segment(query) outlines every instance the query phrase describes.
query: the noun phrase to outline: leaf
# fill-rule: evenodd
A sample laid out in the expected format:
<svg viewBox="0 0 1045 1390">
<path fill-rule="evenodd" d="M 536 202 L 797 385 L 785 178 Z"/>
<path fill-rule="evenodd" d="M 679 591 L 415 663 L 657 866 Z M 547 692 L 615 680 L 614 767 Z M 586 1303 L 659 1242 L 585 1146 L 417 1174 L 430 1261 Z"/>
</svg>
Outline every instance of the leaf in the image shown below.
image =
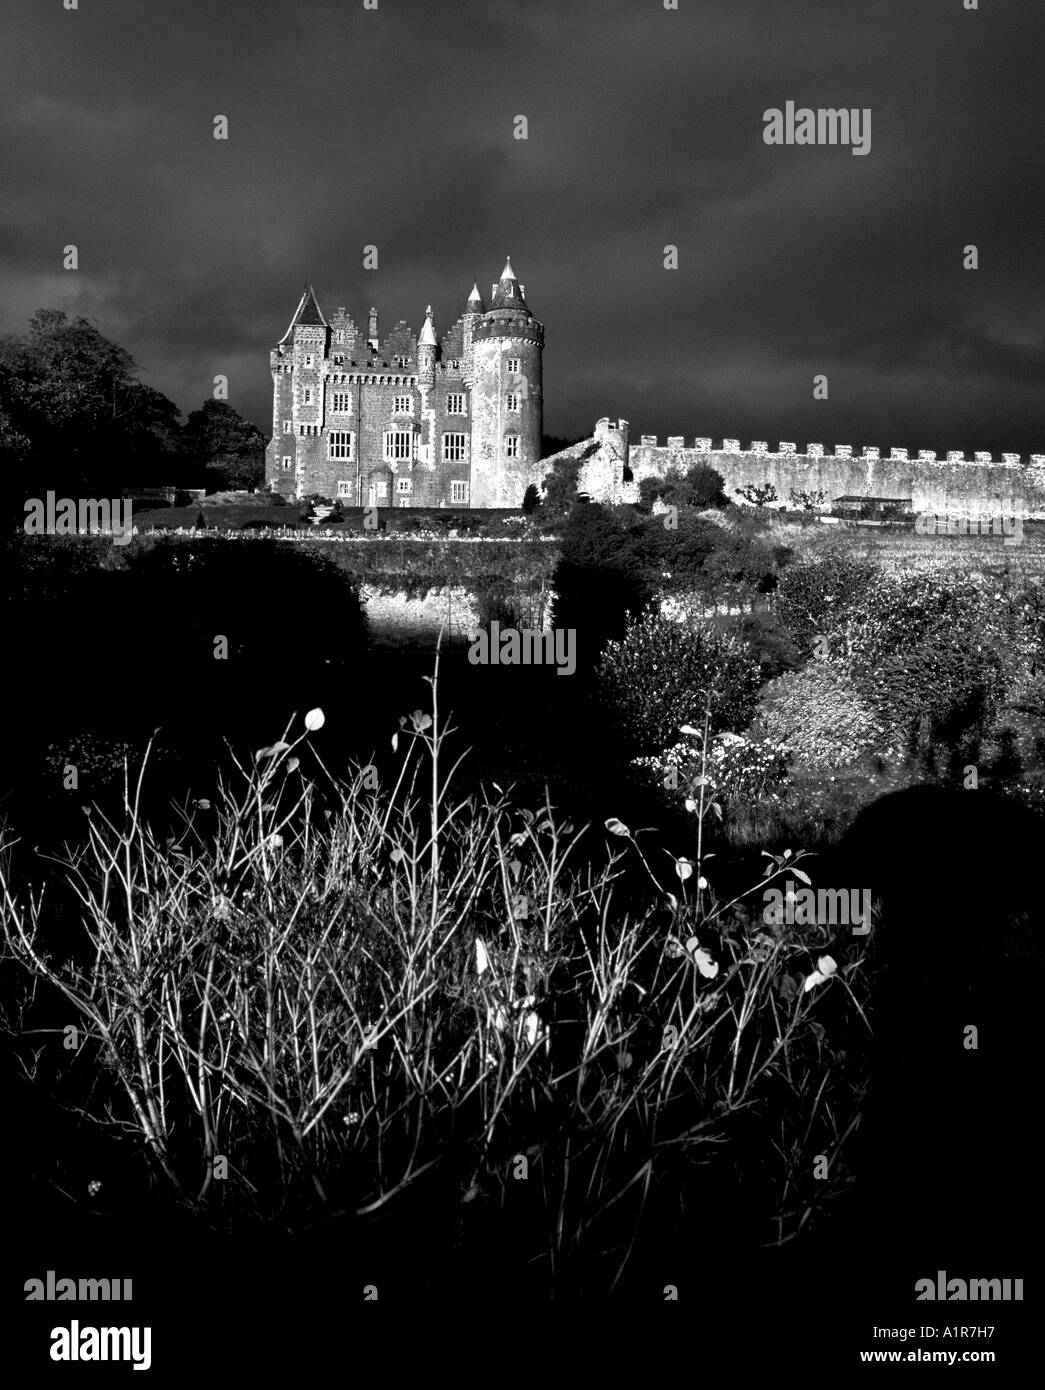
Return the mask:
<svg viewBox="0 0 1045 1390">
<path fill-rule="evenodd" d="M 684 858 L 680 858 L 676 862 L 675 866 L 676 872 L 682 882 L 687 881 L 692 875 L 694 871 L 694 867 L 692 861 Z"/>
<path fill-rule="evenodd" d="M 296 756 L 289 759 L 287 763 L 287 770 L 291 772 L 295 771 L 300 765 L 300 759 Z"/>
<path fill-rule="evenodd" d="M 818 959 L 817 966 L 819 972 L 826 978 L 835 973 L 837 969 L 837 962 L 829 955 L 824 955 Z"/>
<path fill-rule="evenodd" d="M 605 821 L 605 828 L 611 833 L 619 836 L 630 837 L 630 830 L 623 822 L 616 818 L 611 818 Z"/>
<path fill-rule="evenodd" d="M 260 762 L 267 758 L 275 756 L 281 752 L 287 750 L 290 745 L 283 741 L 280 741 L 270 746 L 258 750 L 255 756 L 256 762 Z"/>
<path fill-rule="evenodd" d="M 719 965 L 705 949 L 701 948 L 693 952 L 693 959 L 701 975 L 706 978 L 713 978 L 719 973 Z"/>
<path fill-rule="evenodd" d="M 391 740 L 391 744 L 393 752 L 397 751 L 398 741 L 398 733 L 393 733 Z"/>
<path fill-rule="evenodd" d="M 477 973 L 481 976 L 486 970 L 490 968 L 490 963 L 488 953 L 484 943 L 478 936 L 475 941 L 476 949 L 476 953 Z"/>
<path fill-rule="evenodd" d="M 811 886 L 811 879 L 802 871 L 792 868 L 791 873 L 798 879 L 808 886 Z"/>
<path fill-rule="evenodd" d="M 322 710 L 318 707 L 309 711 L 305 716 L 304 722 L 307 730 L 313 732 L 322 728 L 325 723 L 325 716 Z"/>
<path fill-rule="evenodd" d="M 392 863 L 398 863 L 402 861 L 406 858 L 405 851 L 400 847 L 396 847 L 391 853 L 390 858 Z"/>
</svg>

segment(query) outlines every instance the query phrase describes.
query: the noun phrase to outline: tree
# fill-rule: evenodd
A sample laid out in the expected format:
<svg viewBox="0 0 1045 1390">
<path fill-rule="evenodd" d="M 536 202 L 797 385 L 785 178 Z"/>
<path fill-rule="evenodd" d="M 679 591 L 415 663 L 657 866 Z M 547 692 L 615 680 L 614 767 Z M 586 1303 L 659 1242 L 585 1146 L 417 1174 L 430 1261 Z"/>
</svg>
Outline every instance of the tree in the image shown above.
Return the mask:
<svg viewBox="0 0 1045 1390">
<path fill-rule="evenodd" d="M 522 510 L 523 514 L 528 516 L 533 514 L 541 505 L 539 491 L 535 484 L 530 483 L 527 487 L 524 494 L 522 502 Z"/>
<path fill-rule="evenodd" d="M 827 499 L 827 493 L 822 490 L 797 490 L 792 489 L 790 493 L 790 500 L 806 512 L 812 512 L 824 505 Z"/>
<path fill-rule="evenodd" d="M 255 425 L 245 419 L 227 402 L 208 398 L 199 410 L 190 413 L 185 426 L 186 447 L 195 467 L 204 471 L 209 490 L 254 488 L 263 480 L 265 437 Z"/>
<path fill-rule="evenodd" d="M 736 489 L 736 494 L 755 507 L 760 509 L 768 504 L 779 500 L 775 486 L 771 482 L 760 485 L 749 484 Z"/>
<path fill-rule="evenodd" d="M 660 494 L 666 503 L 680 507 L 688 507 L 698 510 L 723 507 L 726 503 L 723 478 L 716 470 L 704 463 L 697 462 L 684 472 L 679 469 L 669 471 L 665 480 L 665 485 Z"/>
<path fill-rule="evenodd" d="M 46 487 L 74 496 L 112 494 L 129 485 L 169 482 L 182 462 L 180 411 L 165 395 L 137 380 L 138 368 L 130 354 L 104 336 L 92 321 L 82 316 L 70 321 L 64 311 L 41 309 L 31 318 L 27 334 L 0 337 L 0 446 L 8 459 L 17 450 L 31 477 L 46 467 Z"/>
</svg>

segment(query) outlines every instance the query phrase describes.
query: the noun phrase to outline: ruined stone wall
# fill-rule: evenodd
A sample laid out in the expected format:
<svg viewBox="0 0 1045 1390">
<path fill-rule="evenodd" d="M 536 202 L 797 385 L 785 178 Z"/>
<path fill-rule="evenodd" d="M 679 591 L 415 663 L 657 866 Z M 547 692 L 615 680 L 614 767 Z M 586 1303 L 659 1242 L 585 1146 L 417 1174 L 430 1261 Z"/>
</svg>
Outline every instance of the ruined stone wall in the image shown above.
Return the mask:
<svg viewBox="0 0 1045 1390">
<path fill-rule="evenodd" d="M 636 485 L 643 477 L 663 476 L 669 467 L 687 468 L 696 463 L 708 464 L 723 477 L 727 494 L 735 499 L 738 487 L 772 483 L 782 504 L 790 505 L 790 492 L 826 493 L 825 511 L 841 495 L 910 499 L 914 513 L 953 515 L 1000 511 L 1011 501 L 1021 506 L 1026 517 L 1045 520 L 1045 455 L 1002 454 L 998 459 L 987 453 L 976 453 L 970 460 L 959 450 L 939 459 L 933 451 L 914 452 L 894 447 L 885 458 L 877 447 L 867 446 L 858 452 L 850 446 L 836 445 L 830 453 L 821 444 L 808 444 L 802 453 L 794 443 L 781 443 L 772 451 L 766 441 L 756 441 L 743 451 L 738 440 L 726 439 L 716 448 L 709 437 L 698 437 L 687 448 L 682 437 L 669 437 L 665 446 L 658 444 L 657 437 L 645 435 L 630 447 L 628 461 Z"/>
</svg>

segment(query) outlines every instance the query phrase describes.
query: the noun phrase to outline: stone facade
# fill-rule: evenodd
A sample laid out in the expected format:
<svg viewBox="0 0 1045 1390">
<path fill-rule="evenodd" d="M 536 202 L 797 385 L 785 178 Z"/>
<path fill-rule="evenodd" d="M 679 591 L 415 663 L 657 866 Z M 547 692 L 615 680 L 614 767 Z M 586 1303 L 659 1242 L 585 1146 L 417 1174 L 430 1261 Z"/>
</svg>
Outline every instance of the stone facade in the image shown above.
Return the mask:
<svg viewBox="0 0 1045 1390">
<path fill-rule="evenodd" d="M 419 336 L 402 321 L 381 341 L 376 308 L 370 310 L 365 333 L 341 307 L 327 321 L 310 286 L 306 288 L 288 331 L 269 357 L 273 383 L 273 434 L 266 451 L 266 485 L 289 498 L 317 494 L 355 506 L 400 506 L 519 507 L 528 483 L 540 483 L 544 470 L 540 460 L 543 423 L 542 362 L 545 329 L 530 312 L 509 260 L 493 289 L 489 311 L 475 285 L 459 320 L 439 339 L 429 307 Z"/>
<path fill-rule="evenodd" d="M 744 450 L 737 439 L 726 439 L 716 448 L 709 437 L 695 437 L 689 448 L 682 437 L 670 437 L 662 447 L 655 436 L 643 435 L 637 445 L 630 443 L 628 421 L 598 421 L 592 437 L 544 461 L 544 471 L 551 471 L 557 460 L 584 455 L 577 491 L 601 502 L 637 502 L 639 482 L 646 477 L 663 477 L 669 468 L 686 469 L 696 463 L 708 464 L 723 477 L 726 494 L 736 501 L 739 487 L 772 483 L 781 505 L 792 505 L 791 492 L 824 493 L 823 511 L 829 510 L 839 498 L 873 498 L 910 501 L 912 513 L 951 516 L 1004 514 L 1012 508 L 1027 519 L 1045 519 L 1045 455 L 1002 454 L 999 459 L 981 451 L 968 461 L 963 451 L 950 451 L 942 460 L 932 451 L 892 447 L 885 458 L 878 446 L 865 446 L 858 452 L 848 445 L 836 445 L 829 454 L 822 444 L 808 444 L 803 452 L 790 441 L 771 451 L 766 441 L 756 441 Z"/>
</svg>

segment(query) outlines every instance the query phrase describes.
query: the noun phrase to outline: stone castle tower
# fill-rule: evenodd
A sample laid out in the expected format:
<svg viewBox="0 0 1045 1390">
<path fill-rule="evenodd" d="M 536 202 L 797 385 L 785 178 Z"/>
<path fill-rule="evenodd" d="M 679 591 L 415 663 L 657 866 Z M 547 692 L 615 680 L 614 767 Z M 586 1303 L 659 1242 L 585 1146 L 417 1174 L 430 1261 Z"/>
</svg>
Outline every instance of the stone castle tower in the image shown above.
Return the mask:
<svg viewBox="0 0 1045 1390">
<path fill-rule="evenodd" d="M 418 337 L 402 321 L 380 342 L 377 308 L 370 308 L 365 336 L 342 307 L 326 320 L 310 285 L 306 287 L 287 332 L 269 357 L 273 380 L 273 434 L 266 451 L 266 485 L 289 498 L 317 494 L 355 506 L 452 506 L 478 508 L 518 507 L 528 484 L 541 482 L 543 325 L 532 316 L 509 259 L 486 307 L 475 284 L 461 316 L 440 341 L 429 306 Z"/>
</svg>

